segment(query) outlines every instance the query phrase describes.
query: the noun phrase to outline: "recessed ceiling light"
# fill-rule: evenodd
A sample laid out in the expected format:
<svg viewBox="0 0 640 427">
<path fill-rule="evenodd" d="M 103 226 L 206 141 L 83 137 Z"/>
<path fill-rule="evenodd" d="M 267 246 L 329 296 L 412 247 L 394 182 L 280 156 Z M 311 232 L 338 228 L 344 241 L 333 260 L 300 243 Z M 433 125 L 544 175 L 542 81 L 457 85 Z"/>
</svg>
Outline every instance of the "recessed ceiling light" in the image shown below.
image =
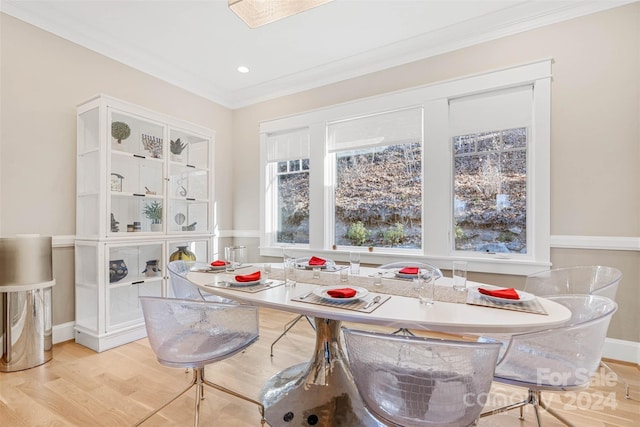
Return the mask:
<svg viewBox="0 0 640 427">
<path fill-rule="evenodd" d="M 247 73 L 249 72 L 249 68 L 245 66 L 239 66 L 237 69 L 238 72 L 243 73 Z"/>
</svg>

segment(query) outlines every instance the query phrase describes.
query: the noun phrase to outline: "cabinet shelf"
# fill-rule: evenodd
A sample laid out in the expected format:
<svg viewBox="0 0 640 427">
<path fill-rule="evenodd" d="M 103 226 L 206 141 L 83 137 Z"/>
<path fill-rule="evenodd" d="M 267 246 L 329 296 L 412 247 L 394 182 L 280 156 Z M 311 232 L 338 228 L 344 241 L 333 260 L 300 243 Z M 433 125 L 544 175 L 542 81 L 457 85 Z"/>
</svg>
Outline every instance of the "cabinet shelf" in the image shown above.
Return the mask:
<svg viewBox="0 0 640 427">
<path fill-rule="evenodd" d="M 149 199 L 153 199 L 164 200 L 164 196 L 155 194 L 139 193 L 122 192 L 116 191 L 110 191 L 110 195 L 113 197 L 133 197 Z"/>
<path fill-rule="evenodd" d="M 124 286 L 133 286 L 142 284 L 146 283 L 159 282 L 163 282 L 164 277 L 160 276 L 152 277 L 141 275 L 143 276 L 130 277 L 126 278 L 129 280 L 121 280 L 117 282 L 110 283 L 109 286 L 111 289 Z"/>
</svg>

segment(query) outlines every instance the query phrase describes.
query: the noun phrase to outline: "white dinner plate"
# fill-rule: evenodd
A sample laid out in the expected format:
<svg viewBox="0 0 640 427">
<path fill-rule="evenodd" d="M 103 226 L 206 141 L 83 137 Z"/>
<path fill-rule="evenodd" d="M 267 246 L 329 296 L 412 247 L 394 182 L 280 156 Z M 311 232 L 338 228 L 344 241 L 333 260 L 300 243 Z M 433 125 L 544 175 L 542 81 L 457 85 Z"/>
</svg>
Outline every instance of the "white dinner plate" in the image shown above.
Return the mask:
<svg viewBox="0 0 640 427">
<path fill-rule="evenodd" d="M 364 288 L 353 286 L 336 285 L 334 286 L 325 286 L 314 289 L 313 293 L 317 296 L 332 302 L 347 302 L 357 300 L 364 297 L 368 294 L 368 290 Z M 341 289 L 343 288 L 348 288 L 352 289 L 356 291 L 356 295 L 354 297 L 346 298 L 335 298 L 330 296 L 327 292 L 333 289 Z"/>
<path fill-rule="evenodd" d="M 226 269 L 226 265 L 220 266 L 211 266 L 211 265 L 209 266 L 210 270 L 215 271 L 219 271 L 224 270 Z"/>
<path fill-rule="evenodd" d="M 252 286 L 260 284 L 262 281 L 262 279 L 259 280 L 246 282 L 239 282 L 235 280 L 228 280 L 227 283 L 231 286 L 237 287 L 241 287 Z"/>
<path fill-rule="evenodd" d="M 485 298 L 491 301 L 500 302 L 516 303 L 527 302 L 532 300 L 536 298 L 536 296 L 532 294 L 520 290 L 516 290 L 516 291 L 520 299 L 513 299 L 503 298 L 482 294 L 479 292 L 477 287 L 473 288 L 480 296 Z M 484 288 L 490 290 L 496 290 L 502 288 L 490 288 L 482 286 Z"/>
<path fill-rule="evenodd" d="M 414 274 L 402 273 L 399 271 L 403 269 L 398 269 L 394 271 L 396 277 L 400 278 L 409 279 L 413 279 L 417 277 L 418 277 L 419 274 Z M 425 272 L 423 275 L 426 274 Z"/>
<path fill-rule="evenodd" d="M 321 265 L 309 265 L 309 259 L 311 258 L 299 258 L 295 260 L 295 264 L 297 268 L 312 269 L 315 267 L 318 267 L 322 269 L 326 268 L 331 265 L 335 265 L 334 261 L 324 258 L 320 258 L 325 260 L 325 264 Z"/>
<path fill-rule="evenodd" d="M 300 268 L 308 269 L 312 269 L 315 267 L 317 267 L 321 269 L 325 269 L 327 267 L 328 263 L 328 261 L 324 263 L 326 264 L 318 265 L 309 265 L 309 263 L 307 262 L 302 262 L 296 263 L 296 266 Z"/>
</svg>

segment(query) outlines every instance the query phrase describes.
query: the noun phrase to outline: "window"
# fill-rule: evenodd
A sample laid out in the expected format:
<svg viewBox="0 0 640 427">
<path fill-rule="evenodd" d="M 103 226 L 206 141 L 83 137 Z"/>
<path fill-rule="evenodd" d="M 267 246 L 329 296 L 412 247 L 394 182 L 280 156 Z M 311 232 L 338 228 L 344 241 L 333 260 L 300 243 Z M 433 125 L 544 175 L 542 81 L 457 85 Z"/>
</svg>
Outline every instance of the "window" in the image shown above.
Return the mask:
<svg viewBox="0 0 640 427">
<path fill-rule="evenodd" d="M 347 260 L 345 252 L 363 246 L 363 262 L 377 263 L 398 260 L 427 260 L 441 268 L 450 268 L 454 259 L 466 259 L 472 271 L 512 274 L 528 274 L 549 266 L 549 196 L 550 94 L 551 60 L 539 62 L 351 102 L 267 122 L 261 124 L 263 188 L 261 255 L 280 256 L 283 243 L 295 243 L 300 249 L 342 260 Z"/>
<path fill-rule="evenodd" d="M 310 168 L 309 151 L 309 135 L 307 129 L 268 135 L 266 139 L 267 151 L 267 167 L 269 171 L 269 185 L 273 190 L 271 196 L 271 211 L 274 224 L 270 227 L 274 235 L 273 243 L 309 243 L 309 172 Z"/>
<path fill-rule="evenodd" d="M 334 242 L 339 246 L 396 247 L 418 249 L 422 246 L 422 108 L 413 108 L 331 123 L 327 126 L 328 152 L 333 155 L 334 169 L 334 207 L 333 212 Z"/>
<path fill-rule="evenodd" d="M 454 250 L 473 252 L 527 254 L 527 151 L 533 104 L 531 85 L 521 87 L 489 92 L 450 101 L 450 123 L 453 147 L 454 201 Z"/>
</svg>

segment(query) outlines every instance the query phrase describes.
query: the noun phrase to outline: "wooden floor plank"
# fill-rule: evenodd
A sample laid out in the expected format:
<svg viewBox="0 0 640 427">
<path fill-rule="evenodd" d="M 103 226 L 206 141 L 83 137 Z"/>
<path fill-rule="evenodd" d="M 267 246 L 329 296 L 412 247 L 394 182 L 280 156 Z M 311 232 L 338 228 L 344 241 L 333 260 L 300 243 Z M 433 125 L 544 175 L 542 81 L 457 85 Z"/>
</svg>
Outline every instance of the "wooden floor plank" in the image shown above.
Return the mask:
<svg viewBox="0 0 640 427">
<path fill-rule="evenodd" d="M 117 426 L 130 425 L 173 396 L 188 384 L 192 374 L 182 369 L 169 368 L 158 364 L 146 338 L 99 354 L 72 342 L 55 345 L 53 360 L 39 367 L 12 373 L 0 373 L 0 423 L 1 427 L 46 426 Z M 285 324 L 297 316 L 289 313 L 260 309 L 260 340 L 244 352 L 206 368 L 206 377 L 213 381 L 257 399 L 262 386 L 271 376 L 292 365 L 307 361 L 313 352 L 314 332 L 306 320 L 300 321 L 275 347 L 275 357 L 269 357 L 271 343 L 282 331 Z M 545 400 L 580 427 L 637 427 L 640 411 L 640 370 L 635 365 L 610 363 L 614 370 L 631 384 L 633 400 L 624 399 L 624 388 L 612 373 L 599 372 L 589 389 L 580 395 L 544 393 Z M 215 427 L 243 427 L 260 425 L 257 406 L 207 388 L 201 407 L 201 425 Z M 192 426 L 195 390 L 191 390 L 148 421 L 144 426 Z M 532 407 L 526 407 L 524 421 L 519 420 L 517 410 L 480 420 L 479 427 L 536 426 Z M 515 400 L 525 396 L 525 390 L 494 383 L 487 408 L 503 399 Z M 545 427 L 558 427 L 562 424 L 542 410 L 542 419 Z M 391 332 L 389 328 L 375 328 L 363 325 L 345 324 L 351 327 Z"/>
</svg>

